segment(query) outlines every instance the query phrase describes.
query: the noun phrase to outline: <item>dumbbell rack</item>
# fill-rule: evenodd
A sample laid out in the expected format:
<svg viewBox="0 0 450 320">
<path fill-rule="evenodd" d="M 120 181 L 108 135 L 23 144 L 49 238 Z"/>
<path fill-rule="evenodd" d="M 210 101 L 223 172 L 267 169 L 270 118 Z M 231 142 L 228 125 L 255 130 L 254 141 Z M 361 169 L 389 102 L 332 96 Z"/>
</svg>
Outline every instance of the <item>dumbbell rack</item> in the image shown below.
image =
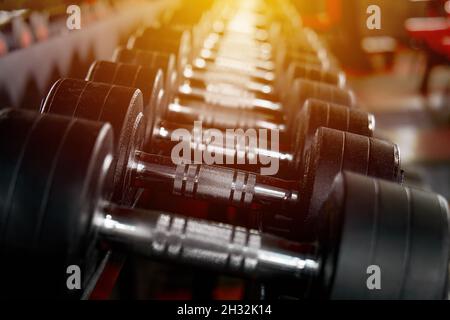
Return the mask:
<svg viewBox="0 0 450 320">
<path fill-rule="evenodd" d="M 93 213 L 106 217 L 95 225 L 102 241 L 89 243 L 89 248 L 97 255 L 92 256 L 90 279 L 85 285 L 82 298 L 106 298 L 98 292 L 112 287 L 126 256 L 113 250 L 99 250 L 104 242 L 112 247 L 166 260 L 208 267 L 213 270 L 269 279 L 276 276 L 300 281 L 302 289 L 297 294 L 277 283 L 250 281 L 248 287 L 257 288 L 258 293 L 251 293 L 246 297 L 263 299 L 293 294 L 296 298 L 324 297 L 377 298 L 441 297 L 445 284 L 442 266 L 446 265 L 448 234 L 443 233 L 433 242 L 432 234 L 446 229 L 448 209 L 442 198 L 401 187 L 402 175 L 398 149 L 394 144 L 373 138 L 374 122 L 371 115 L 355 109 L 355 96 L 344 86 L 340 72 L 323 53 L 325 48 L 314 33 L 288 24 L 263 32 L 270 21 L 296 20 L 283 9 L 263 18 L 264 9 L 252 5 L 219 1 L 203 4 L 206 11 L 196 12 L 192 4 L 182 3 L 163 17 L 159 24 L 139 30 L 125 48 L 117 50 L 113 62 L 100 61 L 93 64 L 85 80 L 65 79 L 56 82 L 41 105 L 42 119 L 54 119 L 46 113 L 62 114 L 64 121 L 100 120 L 96 127 L 109 122 L 114 133 L 115 155 L 110 157 L 111 175 L 100 176 L 112 190 L 111 199 L 98 202 L 97 194 L 91 199 L 97 208 Z M 186 118 L 177 125 L 184 128 L 190 120 L 206 120 L 196 108 L 207 114 L 206 122 L 223 130 L 231 123 L 246 128 L 272 126 L 281 129 L 294 149 L 293 160 L 288 170 L 275 177 L 266 177 L 255 172 L 261 167 L 243 169 L 234 164 L 230 166 L 177 163 L 168 156 L 168 150 L 154 143 L 155 131 L 164 132 L 159 124 Z M 387 292 L 367 293 L 361 273 L 367 261 L 380 263 L 391 278 Z M 439 278 L 428 281 L 430 288 L 419 293 L 423 281 L 416 276 L 423 270 L 439 273 Z M 426 204 L 432 211 L 432 223 L 424 223 L 423 210 Z M 266 118 L 268 105 L 276 111 L 278 119 Z M 254 56 L 266 51 L 276 55 L 271 60 Z M 263 85 L 250 89 L 240 77 Z M 393 258 L 388 251 L 392 246 L 399 252 Z M 193 220 L 200 210 L 206 220 Z M 300 33 L 290 44 L 284 38 Z M 244 149 L 245 158 L 258 151 Z M 405 288 L 399 291 L 395 284 L 400 281 Z M 178 212 L 184 216 L 171 216 L 167 211 Z M 293 63 L 298 67 L 287 77 Z M 134 210 L 135 206 L 157 211 Z M 229 218 L 231 212 L 241 219 Z M 255 92 L 264 97 L 257 101 Z M 361 213 L 366 203 L 370 209 Z M 433 243 L 433 250 L 423 249 Z M 243 51 L 236 56 L 235 47 Z M 238 144 L 233 149 L 237 157 Z"/>
</svg>

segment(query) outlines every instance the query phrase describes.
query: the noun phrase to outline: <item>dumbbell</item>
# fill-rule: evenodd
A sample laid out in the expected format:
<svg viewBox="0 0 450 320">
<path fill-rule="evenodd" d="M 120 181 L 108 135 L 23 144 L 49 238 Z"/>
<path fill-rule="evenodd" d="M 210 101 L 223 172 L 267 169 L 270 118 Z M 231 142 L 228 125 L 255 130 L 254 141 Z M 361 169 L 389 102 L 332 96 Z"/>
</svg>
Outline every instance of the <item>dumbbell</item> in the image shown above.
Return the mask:
<svg viewBox="0 0 450 320">
<path fill-rule="evenodd" d="M 227 28 L 226 26 L 230 24 L 230 21 L 222 22 L 220 17 L 216 20 L 210 21 L 206 21 L 207 25 L 212 25 L 212 32 L 207 37 L 206 43 L 220 43 L 221 47 L 224 40 L 231 39 L 235 50 L 238 45 L 244 45 L 247 50 L 241 53 L 245 54 L 258 46 L 254 42 L 253 46 L 248 44 L 256 41 L 265 41 L 266 43 L 271 40 L 280 39 L 281 34 L 278 28 L 274 28 L 272 27 L 281 25 L 278 20 L 275 24 L 273 21 L 265 26 L 266 30 L 249 30 L 249 32 L 242 31 L 242 29 L 236 28 Z M 321 64 L 322 60 L 326 59 L 326 52 L 320 44 L 318 40 L 312 36 L 313 31 L 310 30 L 302 37 L 297 36 L 289 39 L 292 43 L 295 39 L 300 38 L 302 44 L 306 47 L 307 53 L 312 53 L 311 57 L 313 58 L 315 63 Z M 231 31 L 231 36 L 225 38 L 218 36 L 225 33 L 227 29 Z M 278 50 L 280 42 L 276 41 L 273 47 Z M 303 34 L 303 30 L 296 28 L 296 34 Z M 263 32 L 264 37 L 259 37 L 257 36 Z M 301 50 L 301 46 L 297 46 L 297 51 Z M 202 57 L 208 59 L 210 55 Z M 214 28 L 218 25 L 223 28 Z M 212 49 L 209 45 L 206 49 Z M 319 53 L 319 57 L 317 57 L 316 53 Z M 282 57 L 282 55 L 278 55 L 278 57 Z M 236 38 L 237 41 L 232 41 Z M 238 35 L 245 35 L 241 37 Z"/>
<path fill-rule="evenodd" d="M 114 156 L 112 130 L 107 124 L 53 115 L 42 115 L 21 109 L 0 110 L 0 136 L 9 136 L 14 131 L 14 137 L 0 140 L 0 205 L 0 254 L 3 260 L 0 266 L 3 292 L 9 295 L 51 297 L 73 297 L 74 292 L 67 289 L 67 266 L 78 265 L 84 273 L 89 250 L 109 248 L 146 257 L 209 269 L 222 273 L 279 283 L 286 282 L 286 288 L 296 288 L 297 296 L 344 299 L 442 299 L 446 296 L 449 253 L 449 208 L 444 199 L 437 195 L 403 187 L 393 183 L 348 173 L 340 174 L 335 180 L 331 193 L 320 214 L 320 231 L 313 251 L 281 238 L 240 227 L 187 218 L 160 211 L 143 211 L 113 204 L 107 199 L 111 163 Z M 366 270 L 371 266 L 378 266 L 381 271 L 382 290 L 368 290 Z M 30 273 L 29 261 L 37 261 Z"/>
<path fill-rule="evenodd" d="M 271 223 L 260 222 L 264 228 L 269 228 L 273 224 L 282 225 L 287 219 L 295 220 L 282 230 L 284 236 L 289 237 L 297 234 L 295 228 L 302 228 L 304 220 L 309 219 L 313 226 L 317 212 L 309 209 L 317 207 L 327 193 L 335 174 L 346 169 L 390 180 L 398 181 L 401 177 L 399 153 L 396 145 L 372 138 L 326 128 L 320 128 L 311 144 L 316 146 L 306 157 L 305 165 L 296 176 L 297 181 L 288 181 L 230 168 L 196 164 L 183 164 L 183 157 L 164 157 L 143 152 L 142 148 L 144 137 L 145 119 L 142 115 L 142 95 L 139 89 L 69 79 L 59 81 L 52 87 L 41 108 L 41 112 L 84 118 L 111 123 L 116 134 L 115 138 L 116 148 L 114 184 L 114 200 L 120 203 L 128 203 L 132 202 L 138 188 L 152 189 L 156 186 L 161 191 L 170 194 L 244 208 L 277 209 L 277 216 L 283 217 L 279 223 L 272 216 L 260 217 Z M 306 230 L 314 231 L 311 226 Z M 310 189 L 305 190 L 307 184 Z M 315 192 L 318 188 L 321 193 Z"/>
<path fill-rule="evenodd" d="M 220 83 L 225 81 L 230 84 L 240 84 L 242 89 L 249 90 L 256 90 L 256 93 L 260 95 L 265 95 L 273 92 L 272 83 L 274 79 L 271 73 L 269 80 L 254 79 L 241 73 L 237 73 L 232 70 L 222 68 L 218 68 L 213 66 L 207 68 L 198 66 L 205 62 L 197 61 L 197 66 L 195 67 L 190 64 L 190 56 L 189 33 L 184 31 L 182 40 L 174 40 L 174 44 L 170 45 L 162 44 L 153 44 L 155 35 L 150 38 L 151 40 L 146 39 L 147 45 L 143 46 L 128 44 L 136 49 L 143 48 L 147 50 L 158 51 L 175 54 L 177 57 L 177 74 L 185 76 L 188 82 L 192 78 L 198 82 L 202 81 L 205 85 L 209 83 Z M 246 91 L 240 90 L 247 95 Z M 247 85 L 243 83 L 248 83 Z"/>
<path fill-rule="evenodd" d="M 231 155 L 235 159 L 234 163 L 243 164 L 239 168 L 252 171 L 261 169 L 256 165 L 249 165 L 251 159 L 256 159 L 261 155 L 266 155 L 272 158 L 277 158 L 280 163 L 280 176 L 299 171 L 303 157 L 304 147 L 304 142 L 309 142 L 309 138 L 314 135 L 316 129 L 322 126 L 368 136 L 372 136 L 374 128 L 373 116 L 362 111 L 317 100 L 308 100 L 295 122 L 297 129 L 292 135 L 292 139 L 282 136 L 280 141 L 293 140 L 289 148 L 281 146 L 278 151 L 269 148 L 268 142 L 256 147 L 253 142 L 246 139 L 236 141 L 237 137 L 227 146 L 220 144 L 208 146 L 205 141 L 193 141 L 192 148 L 202 149 L 213 148 L 216 154 Z M 98 61 L 92 65 L 86 79 L 91 81 L 108 83 L 138 88 L 143 92 L 144 102 L 144 116 L 148 120 L 145 139 L 146 145 L 145 150 L 165 155 L 170 155 L 172 148 L 179 142 L 171 140 L 172 133 L 176 130 L 183 128 L 192 132 L 194 128 L 192 124 L 186 125 L 175 122 L 180 120 L 180 112 L 172 112 L 166 99 L 162 99 L 165 82 L 161 71 L 155 68 L 147 68 L 136 65 Z M 200 114 L 196 112 L 190 118 L 186 119 L 186 123 L 195 120 L 195 115 Z M 201 113 L 199 119 L 203 120 L 205 113 Z M 230 126 L 237 125 L 229 121 Z M 214 122 L 205 124 L 214 126 Z M 212 108 L 212 112 L 217 110 Z"/>
<path fill-rule="evenodd" d="M 260 100 L 247 91 L 256 89 L 259 94 L 265 95 L 269 94 L 273 95 L 272 80 L 260 83 L 248 78 L 244 78 L 240 75 L 234 75 L 221 69 L 220 75 L 216 75 L 216 72 L 208 71 L 207 75 L 200 75 L 187 63 L 191 58 L 187 57 L 190 51 L 189 38 L 189 32 L 185 31 L 162 30 L 149 28 L 145 30 L 139 39 L 146 45 L 135 44 L 137 40 L 130 39 L 129 46 L 172 53 L 178 55 L 178 74 L 183 76 L 188 79 L 193 78 L 205 82 L 204 86 L 208 85 L 208 78 L 213 81 L 219 79 L 233 84 L 234 91 L 232 95 L 241 97 L 238 99 L 225 99 L 223 95 L 213 100 L 223 104 L 221 101 L 231 101 L 227 105 L 233 106 L 242 105 L 249 107 L 263 108 L 269 111 L 280 111 L 281 105 L 270 100 L 264 99 Z M 324 75 L 319 68 L 313 66 L 315 70 L 312 74 L 313 80 L 320 80 L 324 79 L 328 82 L 342 86 L 344 77 L 339 73 L 328 72 Z M 185 89 L 190 95 L 197 93 L 204 97 L 208 92 L 194 88 L 188 82 L 183 84 Z M 282 77 L 281 73 L 279 78 L 283 79 L 281 86 L 277 91 L 289 91 L 291 81 L 294 80 L 290 77 Z M 210 84 L 209 87 L 216 87 L 216 93 L 224 92 L 227 96 L 229 87 L 214 86 Z M 163 37 L 171 39 L 165 41 L 170 41 L 170 45 L 160 42 L 155 43 L 155 39 L 159 39 Z M 236 82 L 243 86 L 236 89 Z M 241 93 L 237 95 L 236 91 Z M 241 88 L 245 88 L 244 92 Z M 336 96 L 340 96 L 339 92 Z"/>
<path fill-rule="evenodd" d="M 175 30 L 168 28 L 163 29 L 159 28 L 148 28 L 140 32 L 140 35 L 131 38 L 128 45 L 129 47 L 150 49 L 155 50 L 167 50 L 175 53 L 179 56 L 180 60 L 186 62 L 191 59 L 183 57 L 194 49 L 189 48 L 196 45 L 190 45 L 190 32 L 186 30 Z M 209 52 L 212 45 L 209 44 L 218 42 L 218 36 L 214 37 L 211 35 L 218 33 L 213 33 L 206 39 L 204 43 L 208 44 L 204 49 Z M 200 68 L 204 68 L 205 60 L 201 59 L 196 62 L 192 62 Z M 266 74 L 261 77 L 267 81 L 275 80 L 273 75 Z M 302 63 L 307 62 L 312 63 L 311 59 L 314 59 L 314 55 L 309 53 L 310 58 L 309 60 L 301 59 Z M 239 67 L 245 69 L 248 64 Z M 154 39 L 158 39 L 157 43 L 155 43 Z M 246 52 L 249 50 L 239 50 Z"/>
<path fill-rule="evenodd" d="M 250 96 L 242 96 L 228 97 L 222 94 L 209 93 L 205 90 L 193 88 L 189 86 L 185 89 L 178 90 L 176 83 L 177 76 L 173 70 L 174 63 L 170 56 L 159 53 L 149 53 L 142 51 L 118 50 L 114 60 L 120 62 L 132 63 L 145 66 L 161 67 L 163 70 L 167 70 L 166 88 L 176 88 L 167 90 L 167 92 L 176 92 L 166 99 L 171 101 L 178 96 L 178 102 L 174 103 L 171 111 L 178 113 L 176 119 L 185 119 L 190 124 L 201 117 L 205 122 L 210 120 L 212 126 L 224 129 L 238 125 L 243 128 L 254 128 L 259 126 L 266 129 L 276 129 L 282 131 L 287 130 L 283 122 L 284 111 L 280 104 Z M 306 97 L 321 99 L 333 103 L 352 106 L 356 103 L 352 91 L 340 89 L 334 86 L 305 80 L 303 85 L 296 85 L 297 90 L 303 90 L 296 94 L 287 90 L 292 96 L 296 95 L 295 100 L 299 104 L 287 103 L 292 109 L 299 110 Z M 301 70 L 294 68 L 291 74 L 307 75 L 318 80 L 329 78 L 339 79 L 341 76 L 328 73 L 323 73 L 307 68 Z M 218 108 L 215 106 L 225 106 L 236 109 L 243 109 L 234 113 L 225 108 Z M 194 102 L 200 96 L 207 101 L 206 103 Z M 257 114 L 246 110 L 262 110 Z M 180 102 L 181 98 L 186 99 L 186 103 Z M 105 79 L 108 75 L 102 75 L 100 79 Z M 294 117 L 295 111 L 292 111 L 290 117 Z"/>
<path fill-rule="evenodd" d="M 189 66 L 185 67 L 182 74 L 177 74 L 174 55 L 159 52 L 118 48 L 112 61 L 147 66 L 159 66 L 167 75 L 167 87 L 170 92 L 187 95 L 192 98 L 204 100 L 211 100 L 219 106 L 244 108 L 272 113 L 282 111 L 281 102 L 285 97 L 284 93 L 289 91 L 289 85 L 295 78 L 302 78 L 337 86 L 341 89 L 345 89 L 345 75 L 341 72 L 327 71 L 314 66 L 292 63 L 283 77 L 284 89 L 276 95 L 271 85 L 250 81 L 245 78 L 239 77 L 229 73 L 206 73 L 202 74 L 196 73 Z M 187 79 L 187 82 L 182 79 Z"/>
<path fill-rule="evenodd" d="M 267 71 L 249 70 L 249 63 L 227 61 L 221 60 L 214 64 L 207 64 L 203 58 L 196 59 L 191 56 L 190 33 L 187 31 L 175 33 L 169 30 L 151 29 L 147 29 L 139 38 L 131 38 L 128 44 L 128 49 L 138 49 L 162 51 L 176 54 L 178 58 L 178 62 L 179 66 L 178 70 L 180 74 L 183 74 L 183 70 L 187 70 L 184 73 L 192 77 L 206 79 L 198 70 L 202 70 L 210 75 L 214 79 L 215 74 L 225 72 L 230 73 L 235 75 L 232 79 L 241 77 L 246 82 L 250 83 L 263 94 L 270 90 L 273 90 L 272 85 L 277 78 L 272 71 Z M 279 84 L 277 91 L 286 90 L 288 83 Z M 171 39 L 164 42 L 155 43 L 155 39 L 159 39 L 163 37 Z M 314 62 L 311 58 L 300 60 L 303 64 L 307 63 L 310 64 Z M 284 68 L 277 71 L 279 79 L 283 74 Z M 193 60 L 192 65 L 188 61 Z M 311 53 L 307 55 L 313 56 Z"/>
</svg>

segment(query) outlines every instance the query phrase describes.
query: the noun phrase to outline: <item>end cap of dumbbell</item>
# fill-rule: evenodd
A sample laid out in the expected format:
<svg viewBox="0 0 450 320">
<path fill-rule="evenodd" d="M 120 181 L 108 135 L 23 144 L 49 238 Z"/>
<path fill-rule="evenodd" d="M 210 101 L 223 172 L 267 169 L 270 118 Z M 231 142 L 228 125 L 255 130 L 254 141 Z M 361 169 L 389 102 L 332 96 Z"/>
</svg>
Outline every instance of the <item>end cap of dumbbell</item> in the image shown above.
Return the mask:
<svg viewBox="0 0 450 320">
<path fill-rule="evenodd" d="M 331 193 L 322 209 L 321 215 L 324 219 L 320 236 L 322 245 L 323 263 L 322 285 L 326 296 L 335 299 L 443 299 L 447 297 L 447 290 L 450 242 L 449 235 L 449 209 L 447 201 L 441 196 L 406 187 L 390 182 L 346 172 L 337 176 Z"/>
</svg>

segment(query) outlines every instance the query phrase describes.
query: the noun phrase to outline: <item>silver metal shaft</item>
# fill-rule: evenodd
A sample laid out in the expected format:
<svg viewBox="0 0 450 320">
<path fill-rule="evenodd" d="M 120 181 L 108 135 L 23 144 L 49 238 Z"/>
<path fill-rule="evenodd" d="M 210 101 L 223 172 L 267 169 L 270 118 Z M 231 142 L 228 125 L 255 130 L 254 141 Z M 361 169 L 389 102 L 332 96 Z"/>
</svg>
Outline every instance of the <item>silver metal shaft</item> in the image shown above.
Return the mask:
<svg viewBox="0 0 450 320">
<path fill-rule="evenodd" d="M 129 251 L 149 257 L 197 266 L 239 276 L 265 279 L 269 278 L 304 279 L 316 275 L 319 271 L 320 266 L 319 262 L 305 254 L 291 250 L 299 245 L 286 240 L 239 227 L 183 217 L 157 211 L 146 211 L 125 208 L 109 204 L 104 210 L 104 218 L 99 220 L 100 235 L 112 244 Z"/>
</svg>

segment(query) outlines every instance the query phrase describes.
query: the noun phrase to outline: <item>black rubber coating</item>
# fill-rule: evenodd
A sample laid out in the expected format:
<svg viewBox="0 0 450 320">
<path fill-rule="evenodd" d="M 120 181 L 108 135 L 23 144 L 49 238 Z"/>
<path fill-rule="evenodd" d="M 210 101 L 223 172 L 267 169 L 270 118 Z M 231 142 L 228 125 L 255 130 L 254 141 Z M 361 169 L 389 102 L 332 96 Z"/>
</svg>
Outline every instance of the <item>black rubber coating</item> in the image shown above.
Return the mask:
<svg viewBox="0 0 450 320">
<path fill-rule="evenodd" d="M 298 78 L 311 80 L 320 82 L 332 85 L 343 88 L 345 84 L 345 76 L 343 72 L 325 70 L 321 68 L 314 65 L 294 62 L 289 65 L 287 72 L 287 78 L 293 80 Z"/>
<path fill-rule="evenodd" d="M 177 53 L 183 36 L 183 31 L 167 28 L 162 29 L 149 27 L 144 29 L 137 36 L 130 38 L 129 46 L 135 49 L 152 50 L 156 50 L 166 52 Z"/>
<path fill-rule="evenodd" d="M 294 125 L 294 121 L 297 117 L 298 113 L 302 111 L 306 101 L 310 99 L 315 99 L 330 103 L 337 104 L 353 108 L 355 105 L 355 97 L 352 91 L 323 83 L 315 81 L 303 79 L 296 79 L 293 83 L 291 92 L 288 93 L 285 100 L 286 112 L 288 116 L 288 120 L 287 122 L 290 129 Z"/>
<path fill-rule="evenodd" d="M 155 121 L 162 116 L 157 112 L 163 111 L 161 103 L 164 103 L 163 96 L 163 84 L 164 86 L 162 71 L 155 67 L 144 67 L 140 65 L 119 63 L 104 61 L 98 61 L 93 63 L 86 79 L 87 81 L 102 82 L 110 84 L 132 87 L 140 89 L 143 94 L 144 100 L 144 107 L 143 112 L 146 123 L 145 144 L 151 140 Z"/>
<path fill-rule="evenodd" d="M 144 67 L 157 68 L 161 69 L 163 71 L 165 78 L 165 83 L 164 87 L 168 95 L 178 90 L 177 85 L 178 78 L 176 60 L 175 55 L 167 53 L 155 51 L 148 51 L 135 49 L 133 50 L 122 48 L 120 48 L 115 51 L 113 61 L 131 64 L 140 65 Z"/>
<path fill-rule="evenodd" d="M 448 204 L 442 196 L 405 187 L 386 181 L 366 177 L 346 172 L 339 175 L 334 182 L 333 190 L 321 213 L 324 227 L 321 239 L 323 258 L 323 272 L 321 280 L 325 290 L 322 294 L 333 299 L 447 299 L 447 288 L 450 241 L 449 236 L 449 211 Z M 369 290 L 367 284 L 369 276 L 373 273 L 367 271 L 369 266 L 379 266 L 381 290 Z"/>
<path fill-rule="evenodd" d="M 345 131 L 369 137 L 373 136 L 375 125 L 374 116 L 358 109 L 351 109 L 346 106 L 331 103 L 314 99 L 308 99 L 293 124 L 293 132 L 295 132 L 292 148 L 295 154 L 295 159 L 299 169 L 304 158 L 304 152 L 309 149 L 316 131 L 320 127 L 325 127 L 338 130 Z"/>
<path fill-rule="evenodd" d="M 174 30 L 169 28 L 161 29 L 147 28 L 139 35 L 130 38 L 126 48 L 130 49 L 134 49 L 156 51 L 177 55 L 178 64 L 183 59 L 185 54 L 189 54 L 191 47 L 191 35 L 189 31 L 185 30 Z"/>
<path fill-rule="evenodd" d="M 113 127 L 116 152 L 114 181 L 115 191 L 114 200 L 120 203 L 129 204 L 134 201 L 135 189 L 130 187 L 130 163 L 133 163 L 134 151 L 141 150 L 144 142 L 146 126 L 143 114 L 143 105 L 142 94 L 140 90 L 133 88 L 86 81 L 74 79 L 61 79 L 53 85 L 41 108 L 41 113 L 51 113 L 110 123 Z"/>
<path fill-rule="evenodd" d="M 315 81 L 303 79 L 297 79 L 294 85 L 300 88 L 299 92 L 300 94 L 298 107 L 302 108 L 305 101 L 308 99 L 314 98 L 332 103 L 343 105 L 350 107 L 355 107 L 355 98 L 353 94 L 350 90 L 338 88 L 338 87 L 331 85 Z"/>
<path fill-rule="evenodd" d="M 9 296 L 45 297 L 49 295 L 59 297 L 63 293 L 66 297 L 77 296 L 76 292 L 67 290 L 66 281 L 67 277 L 66 268 L 74 264 L 83 267 L 86 263 L 86 253 L 95 236 L 95 231 L 92 227 L 92 220 L 100 199 L 108 196 L 107 183 L 110 160 L 113 154 L 113 145 L 112 130 L 109 125 L 83 120 L 52 115 L 43 115 L 28 111 L 10 109 L 0 114 L 0 132 L 3 137 L 11 137 L 11 131 L 15 132 L 14 139 L 0 139 L 0 170 L 2 174 L 0 184 L 0 199 L 4 199 L 0 207 L 0 253 L 2 262 L 0 266 L 3 292 Z"/>
<path fill-rule="evenodd" d="M 392 181 L 398 182 L 401 175 L 398 147 L 394 144 L 384 141 L 369 137 L 322 127 L 317 130 L 311 150 L 306 156 L 305 171 L 302 192 L 304 198 L 301 218 L 304 222 L 297 223 L 305 230 L 301 233 L 305 240 L 315 235 L 318 214 L 330 191 L 335 176 L 342 171 L 349 171 Z"/>
</svg>

